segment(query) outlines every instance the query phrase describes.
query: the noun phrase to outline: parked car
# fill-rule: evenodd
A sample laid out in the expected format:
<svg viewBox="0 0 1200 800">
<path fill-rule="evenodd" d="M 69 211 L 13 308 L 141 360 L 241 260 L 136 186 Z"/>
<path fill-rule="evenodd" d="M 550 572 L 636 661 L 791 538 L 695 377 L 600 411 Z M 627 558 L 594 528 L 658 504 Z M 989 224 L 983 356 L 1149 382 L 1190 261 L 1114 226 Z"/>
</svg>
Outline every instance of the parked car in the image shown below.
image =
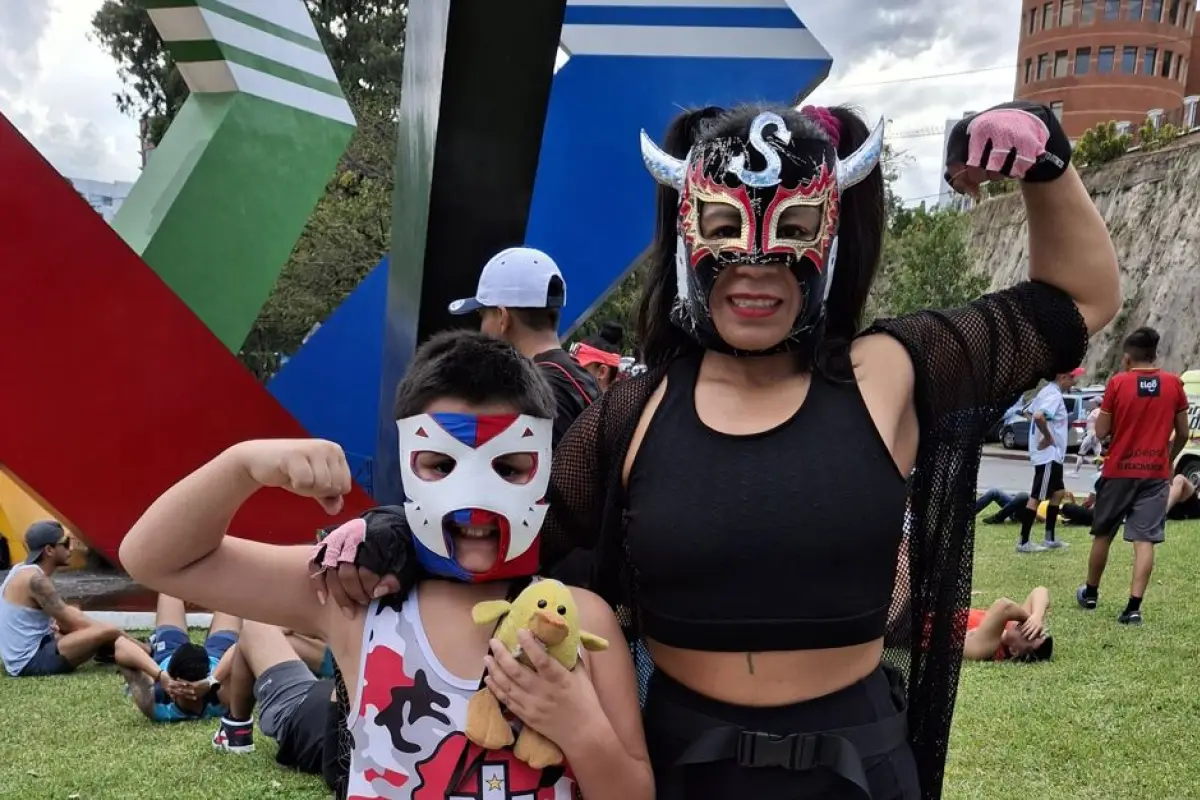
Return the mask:
<svg viewBox="0 0 1200 800">
<path fill-rule="evenodd" d="M 1069 420 L 1068 437 L 1068 450 L 1073 450 L 1078 448 L 1086 432 L 1086 419 L 1089 412 L 1087 401 L 1091 399 L 1100 400 L 1103 395 L 1103 389 L 1089 388 L 1082 390 L 1074 390 L 1064 394 L 1064 402 L 1066 406 Z M 1031 424 L 1031 415 L 1030 406 L 1026 405 L 1011 421 L 1004 424 L 1001 429 L 1000 439 L 1003 446 L 1008 450 L 1028 449 Z"/>
</svg>

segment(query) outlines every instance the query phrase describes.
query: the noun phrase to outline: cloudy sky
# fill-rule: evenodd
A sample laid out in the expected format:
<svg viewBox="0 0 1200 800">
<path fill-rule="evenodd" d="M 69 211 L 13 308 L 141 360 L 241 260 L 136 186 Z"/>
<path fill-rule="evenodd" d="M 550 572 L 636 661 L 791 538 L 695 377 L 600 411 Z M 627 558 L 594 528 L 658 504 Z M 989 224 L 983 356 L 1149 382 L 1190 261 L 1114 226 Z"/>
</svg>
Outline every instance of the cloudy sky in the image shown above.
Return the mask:
<svg viewBox="0 0 1200 800">
<path fill-rule="evenodd" d="M 855 103 L 872 119 L 882 115 L 892 120 L 893 144 L 909 153 L 898 191 L 907 200 L 931 199 L 937 192 L 944 120 L 1012 98 L 1021 0 L 974 1 L 968 14 L 959 0 L 798 0 L 804 20 L 835 58 L 832 77 L 810 98 L 817 103 Z M 118 113 L 112 96 L 120 87 L 114 64 L 89 37 L 90 18 L 102 0 L 0 0 L 0 109 L 60 171 L 71 177 L 101 180 L 135 180 L 138 173 L 137 129 L 133 120 Z M 937 129 L 934 135 L 903 136 Z M 853 14 L 845 13 L 848 5 L 856 6 Z"/>
</svg>

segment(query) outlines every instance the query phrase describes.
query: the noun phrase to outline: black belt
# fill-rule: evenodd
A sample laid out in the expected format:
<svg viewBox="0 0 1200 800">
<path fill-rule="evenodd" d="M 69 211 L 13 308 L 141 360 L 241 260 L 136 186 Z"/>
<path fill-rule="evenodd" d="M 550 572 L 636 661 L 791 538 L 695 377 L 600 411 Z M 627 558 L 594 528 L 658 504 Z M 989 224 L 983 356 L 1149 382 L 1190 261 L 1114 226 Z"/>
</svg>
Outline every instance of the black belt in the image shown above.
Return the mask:
<svg viewBox="0 0 1200 800">
<path fill-rule="evenodd" d="M 779 768 L 800 772 L 820 768 L 827 769 L 856 786 L 866 800 L 870 800 L 871 793 L 863 765 L 863 760 L 885 755 L 907 744 L 907 716 L 904 711 L 864 725 L 809 733 L 780 735 L 746 730 L 685 708 L 673 707 L 669 726 L 677 730 L 703 731 L 674 763 L 676 767 L 732 760 L 744 768 Z"/>
</svg>

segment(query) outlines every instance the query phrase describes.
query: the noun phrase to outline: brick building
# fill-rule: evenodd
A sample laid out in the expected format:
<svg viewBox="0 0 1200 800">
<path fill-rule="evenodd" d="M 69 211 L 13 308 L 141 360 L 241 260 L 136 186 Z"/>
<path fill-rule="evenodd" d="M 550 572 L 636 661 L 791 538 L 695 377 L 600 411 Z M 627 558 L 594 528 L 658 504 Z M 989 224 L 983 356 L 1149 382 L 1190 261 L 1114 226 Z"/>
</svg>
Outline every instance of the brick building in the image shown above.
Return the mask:
<svg viewBox="0 0 1200 800">
<path fill-rule="evenodd" d="M 1196 0 L 1023 0 L 1015 97 L 1048 105 L 1059 115 L 1069 136 L 1075 138 L 1101 121 L 1118 120 L 1140 125 L 1151 110 L 1162 109 L 1168 120 L 1179 122 L 1186 97 L 1200 93 L 1200 69 L 1189 69 L 1194 56 L 1200 56 L 1200 39 L 1195 31 Z"/>
</svg>

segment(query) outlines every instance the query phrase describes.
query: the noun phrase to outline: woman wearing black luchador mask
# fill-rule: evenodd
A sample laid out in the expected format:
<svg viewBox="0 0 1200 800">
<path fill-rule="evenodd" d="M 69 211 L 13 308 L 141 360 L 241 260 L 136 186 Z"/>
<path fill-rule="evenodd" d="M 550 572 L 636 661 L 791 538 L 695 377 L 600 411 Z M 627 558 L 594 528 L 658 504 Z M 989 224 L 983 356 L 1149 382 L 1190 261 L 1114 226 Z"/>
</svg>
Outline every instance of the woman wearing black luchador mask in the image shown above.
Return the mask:
<svg viewBox="0 0 1200 800">
<path fill-rule="evenodd" d="M 643 133 L 643 160 L 660 185 L 653 262 L 642 300 L 638 337 L 649 371 L 615 385 L 579 418 L 554 455 L 542 561 L 579 547 L 596 551 L 593 586 L 624 620 L 645 690 L 645 723 L 659 798 L 939 798 L 969 604 L 975 484 L 984 432 L 1022 390 L 1081 363 L 1088 337 L 1113 318 L 1121 303 L 1115 255 L 1106 228 L 1070 163 L 1070 144 L 1048 108 L 1018 101 L 974 115 L 956 125 L 947 148 L 947 179 L 957 190 L 975 194 L 985 179 L 1020 179 L 1029 225 L 1029 280 L 958 308 L 860 324 L 878 264 L 885 221 L 881 136 L 847 108 L 709 108 L 680 115 L 660 147 Z M 355 562 L 379 574 L 390 565 L 366 562 L 363 547 Z M 863 480 L 873 486 L 870 505 L 857 501 Z"/>
</svg>

